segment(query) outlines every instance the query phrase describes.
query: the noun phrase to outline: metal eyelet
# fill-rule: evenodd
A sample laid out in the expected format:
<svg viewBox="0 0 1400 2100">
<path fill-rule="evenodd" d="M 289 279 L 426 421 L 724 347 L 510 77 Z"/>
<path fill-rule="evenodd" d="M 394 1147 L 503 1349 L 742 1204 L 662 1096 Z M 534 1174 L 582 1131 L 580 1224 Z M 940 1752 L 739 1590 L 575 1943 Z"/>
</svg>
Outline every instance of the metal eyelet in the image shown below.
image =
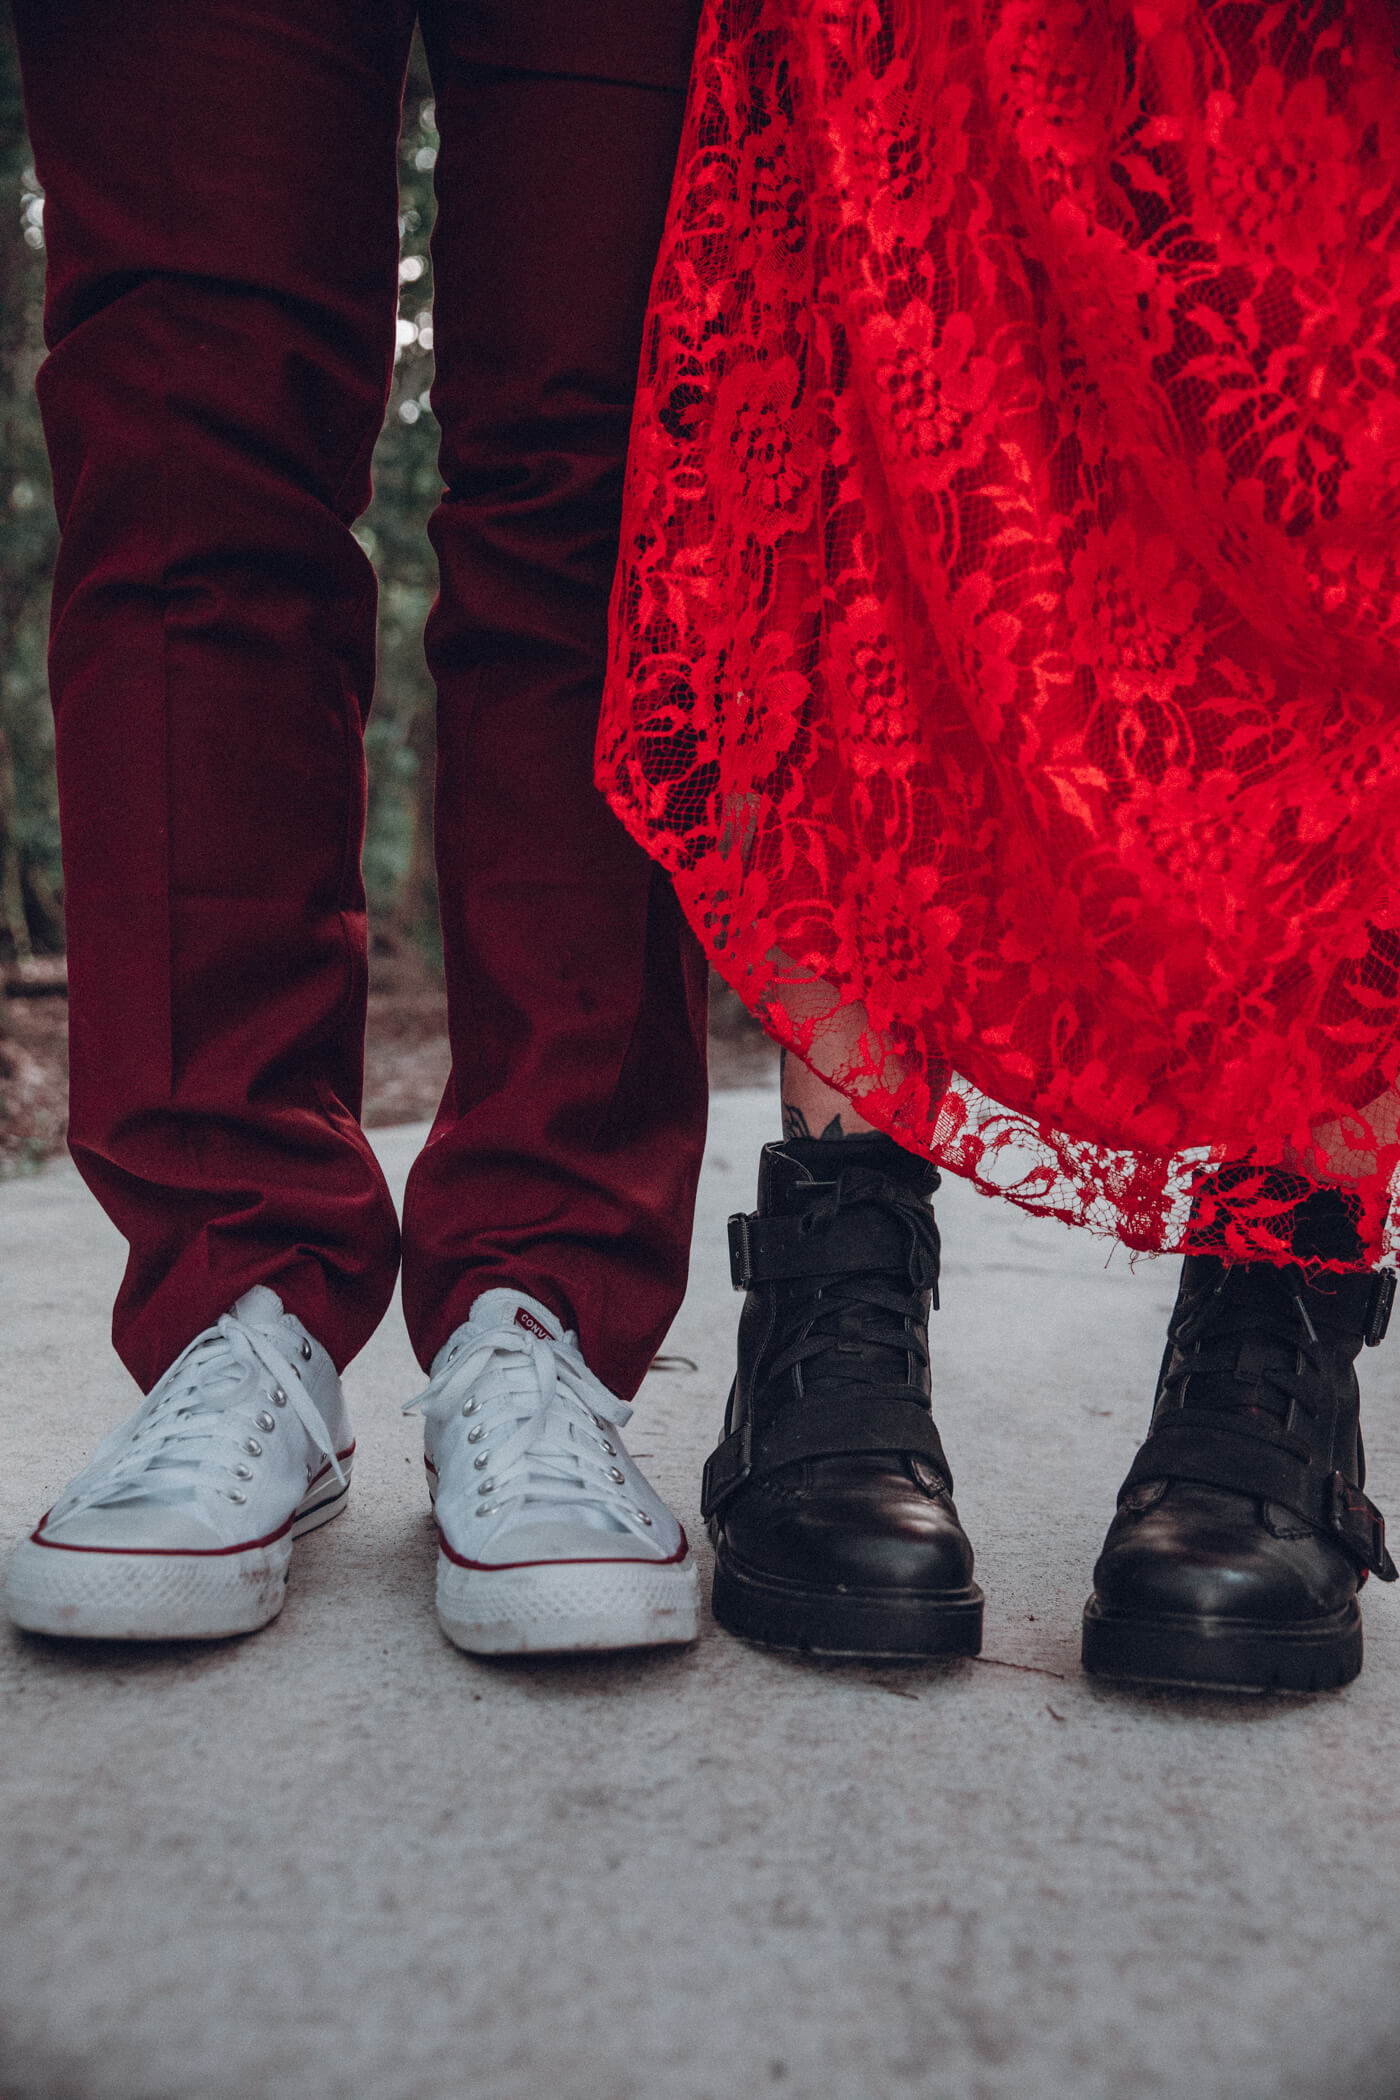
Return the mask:
<svg viewBox="0 0 1400 2100">
<path fill-rule="evenodd" d="M 625 1475 L 620 1469 L 613 1467 L 608 1470 L 608 1477 L 617 1484 L 623 1484 L 625 1480 Z"/>
<path fill-rule="evenodd" d="M 653 1527 L 653 1518 L 644 1510 L 638 1508 L 636 1514 L 640 1521 L 649 1528 Z"/>
<path fill-rule="evenodd" d="M 486 1424 L 479 1424 L 468 1432 L 466 1442 L 474 1444 L 479 1442 L 486 1433 Z"/>
<path fill-rule="evenodd" d="M 450 1363 L 454 1361 L 459 1352 L 460 1346 L 455 1344 L 449 1349 L 446 1361 Z"/>
<path fill-rule="evenodd" d="M 475 1395 L 464 1402 L 461 1411 L 463 1416 L 470 1416 L 479 1410 L 480 1401 Z"/>
<path fill-rule="evenodd" d="M 616 1455 L 616 1447 L 607 1440 L 603 1439 L 601 1448 L 610 1457 Z"/>
<path fill-rule="evenodd" d="M 263 1446 L 254 1438 L 250 1437 L 244 1440 L 241 1448 L 251 1456 L 256 1457 L 263 1455 Z"/>
<path fill-rule="evenodd" d="M 233 1468 L 234 1476 L 241 1480 L 247 1481 L 252 1479 L 253 1475 L 252 1469 L 247 1465 L 240 1463 Z"/>
<path fill-rule="evenodd" d="M 490 1456 L 489 1452 L 483 1452 L 474 1459 L 473 1464 L 475 1470 L 483 1470 L 490 1462 Z"/>
<path fill-rule="evenodd" d="M 300 1353 L 304 1361 L 310 1361 L 312 1357 L 312 1348 L 309 1340 L 303 1339 L 300 1345 Z"/>
<path fill-rule="evenodd" d="M 247 1497 L 241 1490 L 230 1490 L 226 1492 L 227 1499 L 236 1504 L 242 1504 L 246 1503 Z"/>
<path fill-rule="evenodd" d="M 477 1491 L 479 1496 L 487 1495 L 494 1490 L 496 1483 L 493 1478 L 489 1478 L 479 1484 Z"/>
<path fill-rule="evenodd" d="M 478 1517 L 484 1517 L 497 1511 L 501 1505 L 487 1502 L 478 1504 L 473 1514 Z"/>
<path fill-rule="evenodd" d="M 274 1416 L 267 1410 L 262 1410 L 255 1418 L 256 1425 L 266 1433 L 270 1434 L 275 1431 L 277 1424 Z"/>
<path fill-rule="evenodd" d="M 271 1395 L 274 1405 L 280 1408 L 287 1406 L 287 1393 L 279 1386 L 272 1391 Z"/>
</svg>

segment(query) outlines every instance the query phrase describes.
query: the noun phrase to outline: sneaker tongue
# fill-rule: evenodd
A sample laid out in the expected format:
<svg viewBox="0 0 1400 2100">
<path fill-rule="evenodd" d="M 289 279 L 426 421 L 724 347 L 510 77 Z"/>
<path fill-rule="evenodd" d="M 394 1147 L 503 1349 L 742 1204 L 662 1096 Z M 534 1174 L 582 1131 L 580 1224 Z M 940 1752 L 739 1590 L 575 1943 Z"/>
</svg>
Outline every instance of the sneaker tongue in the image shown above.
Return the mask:
<svg viewBox="0 0 1400 2100">
<path fill-rule="evenodd" d="M 565 1331 L 560 1321 L 544 1305 L 524 1294 L 510 1289 L 493 1289 L 482 1294 L 473 1304 L 468 1325 L 475 1329 L 509 1326 L 520 1328 L 523 1344 L 534 1338 L 562 1342 Z"/>
<path fill-rule="evenodd" d="M 233 1312 L 242 1323 L 264 1332 L 280 1333 L 285 1313 L 281 1299 L 275 1291 L 266 1286 L 258 1285 L 253 1287 L 239 1298 L 233 1306 Z"/>
</svg>

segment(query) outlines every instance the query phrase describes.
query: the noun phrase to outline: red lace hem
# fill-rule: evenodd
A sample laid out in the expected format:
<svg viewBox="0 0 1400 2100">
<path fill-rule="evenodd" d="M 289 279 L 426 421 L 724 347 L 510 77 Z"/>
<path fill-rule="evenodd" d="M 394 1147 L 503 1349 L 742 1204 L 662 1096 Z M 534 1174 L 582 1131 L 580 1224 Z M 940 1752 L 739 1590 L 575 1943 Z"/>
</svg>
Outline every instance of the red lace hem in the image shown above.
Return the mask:
<svg viewBox="0 0 1400 2100">
<path fill-rule="evenodd" d="M 850 1094 L 865 1117 L 985 1187 L 1147 1250 L 1202 1243 L 1189 1204 L 1202 1164 L 1229 1158 L 1355 1182 L 1369 1257 L 1397 1246 L 1388 1195 L 1400 1163 L 1400 822 L 1400 535 L 1400 74 L 1388 12 L 1370 0 L 936 0 L 714 0 L 705 21 L 643 358 L 598 777 L 623 821 L 666 867 L 714 963 L 775 1034 Z M 1230 1251 L 1277 1256 L 1287 1245 L 1275 1174 L 1231 1194 Z"/>
</svg>

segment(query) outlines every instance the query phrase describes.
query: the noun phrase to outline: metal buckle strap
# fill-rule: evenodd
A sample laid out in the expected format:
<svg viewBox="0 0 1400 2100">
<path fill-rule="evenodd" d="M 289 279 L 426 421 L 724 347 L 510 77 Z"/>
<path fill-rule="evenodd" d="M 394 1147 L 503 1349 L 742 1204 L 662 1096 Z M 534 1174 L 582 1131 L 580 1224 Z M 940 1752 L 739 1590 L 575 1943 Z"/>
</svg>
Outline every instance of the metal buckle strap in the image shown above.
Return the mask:
<svg viewBox="0 0 1400 2100">
<path fill-rule="evenodd" d="M 1367 1346 L 1377 1346 L 1386 1336 L 1396 1289 L 1396 1272 L 1390 1268 L 1375 1271 L 1325 1272 L 1313 1277 L 1306 1287 L 1305 1302 L 1310 1318 L 1320 1326 L 1351 1335 L 1360 1334 Z"/>
<path fill-rule="evenodd" d="M 786 1215 L 734 1214 L 728 1221 L 731 1275 L 734 1289 L 746 1291 L 764 1283 L 794 1280 L 802 1277 L 894 1269 L 909 1271 L 911 1223 L 892 1208 L 858 1204 L 826 1213 L 815 1208 Z"/>
<path fill-rule="evenodd" d="M 1384 1339 L 1387 1332 L 1397 1288 L 1396 1271 L 1388 1268 L 1377 1271 L 1372 1280 L 1372 1294 L 1368 1308 L 1364 1339 L 1366 1346 L 1377 1346 Z"/>
<path fill-rule="evenodd" d="M 1324 1471 L 1296 1455 L 1291 1439 L 1277 1438 L 1260 1423 L 1209 1418 L 1200 1411 L 1182 1411 L 1155 1426 L 1131 1465 L 1119 1499 L 1145 1480 L 1184 1480 L 1235 1491 L 1284 1506 L 1322 1534 L 1333 1536 L 1363 1565 L 1385 1580 L 1395 1580 L 1397 1572 L 1385 1546 L 1384 1519 L 1369 1498 L 1337 1471 Z"/>
<path fill-rule="evenodd" d="M 1374 1571 L 1382 1580 L 1393 1581 L 1400 1573 L 1386 1548 L 1384 1517 L 1360 1488 L 1347 1481 L 1338 1470 L 1329 1476 L 1330 1529 L 1364 1566 Z"/>
<path fill-rule="evenodd" d="M 925 1458 L 951 1487 L 950 1475 L 939 1434 L 925 1405 L 875 1395 L 853 1408 L 848 1400 L 819 1400 L 791 1403 L 755 1437 L 749 1420 L 720 1443 L 705 1465 L 702 1489 L 702 1513 L 707 1521 L 731 1494 L 750 1478 L 761 1478 L 792 1462 L 848 1455 L 897 1454 Z"/>
<path fill-rule="evenodd" d="M 707 1521 L 715 1512 L 748 1477 L 750 1469 L 751 1423 L 747 1418 L 742 1427 L 724 1438 L 705 1462 L 702 1477 L 701 1510 L 703 1520 Z"/>
</svg>

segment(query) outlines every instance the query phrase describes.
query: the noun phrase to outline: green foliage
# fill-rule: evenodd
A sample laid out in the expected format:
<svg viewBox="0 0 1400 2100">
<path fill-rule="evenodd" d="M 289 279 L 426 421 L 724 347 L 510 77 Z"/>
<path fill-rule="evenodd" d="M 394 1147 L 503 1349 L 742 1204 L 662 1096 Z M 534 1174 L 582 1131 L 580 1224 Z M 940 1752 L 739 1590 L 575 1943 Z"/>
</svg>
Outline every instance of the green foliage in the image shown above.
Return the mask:
<svg viewBox="0 0 1400 2100">
<path fill-rule="evenodd" d="M 428 246 L 433 218 L 432 170 L 438 144 L 426 63 L 416 37 L 406 90 L 400 161 L 402 260 L 398 361 L 385 426 L 374 457 L 375 499 L 357 533 L 380 574 L 381 600 L 378 689 L 366 743 L 371 792 L 364 868 L 372 912 L 435 953 L 437 938 L 431 840 L 433 697 L 422 653 L 421 629 L 437 585 L 424 525 L 438 495 L 437 427 L 427 402 L 432 373 L 432 272 Z M 43 248 L 42 199 L 29 158 L 10 12 L 0 7 L 0 960 L 62 949 L 61 876 L 52 735 L 45 670 L 49 585 L 57 538 L 47 463 L 32 386 L 42 347 Z"/>
<path fill-rule="evenodd" d="M 416 36 L 406 86 L 399 168 L 401 233 L 399 351 L 386 420 L 374 457 L 375 497 L 358 533 L 381 579 L 377 695 L 366 741 L 370 796 L 364 866 L 371 912 L 414 940 L 437 960 L 440 956 L 432 850 L 432 792 L 434 761 L 434 701 L 422 651 L 422 629 L 437 583 L 424 527 L 441 489 L 437 466 L 438 429 L 428 402 L 432 373 L 432 269 L 429 244 L 434 212 L 433 177 L 438 141 L 426 61 Z"/>
<path fill-rule="evenodd" d="M 405 91 L 405 114 L 400 143 L 400 272 L 399 351 L 386 420 L 374 457 L 375 498 L 358 531 L 380 579 L 379 656 L 376 698 L 366 741 L 370 794 L 364 868 L 371 913 L 393 923 L 437 960 L 440 956 L 432 854 L 433 696 L 422 651 L 422 629 L 436 588 L 435 568 L 424 528 L 442 487 L 437 468 L 438 428 L 428 403 L 432 374 L 432 269 L 429 244 L 434 212 L 433 177 L 438 141 L 425 58 L 416 37 Z"/>
<path fill-rule="evenodd" d="M 57 539 L 46 456 L 33 391 L 34 374 L 42 355 L 43 248 L 41 195 L 29 159 L 9 12 L 0 21 L 0 954 L 10 959 L 62 948 L 61 878 L 52 734 L 45 671 L 49 586 Z"/>
</svg>

